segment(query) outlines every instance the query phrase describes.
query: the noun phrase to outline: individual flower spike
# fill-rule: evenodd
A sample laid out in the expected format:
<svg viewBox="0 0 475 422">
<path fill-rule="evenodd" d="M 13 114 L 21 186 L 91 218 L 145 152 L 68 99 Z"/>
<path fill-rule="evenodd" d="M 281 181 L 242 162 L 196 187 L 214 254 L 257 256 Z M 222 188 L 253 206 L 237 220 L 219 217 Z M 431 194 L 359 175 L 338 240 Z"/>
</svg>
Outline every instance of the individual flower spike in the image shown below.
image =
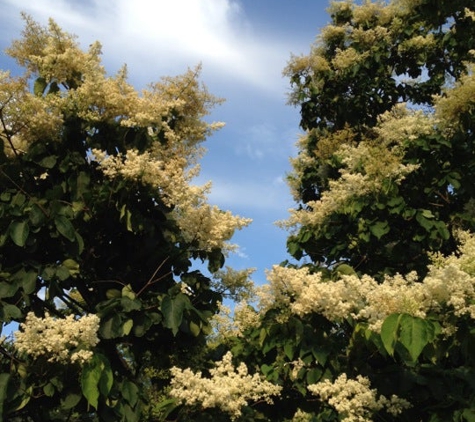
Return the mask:
<svg viewBox="0 0 475 422">
<path fill-rule="evenodd" d="M 44 318 L 36 317 L 33 312 L 27 314 L 25 322 L 20 325 L 20 330 L 14 333 L 15 339 L 14 346 L 19 352 L 27 354 L 34 358 L 42 356 L 47 357 L 49 362 L 57 362 L 65 364 L 77 362 L 81 364 L 91 359 L 93 354 L 91 350 L 98 342 L 97 332 L 99 328 L 99 318 L 95 315 L 86 315 L 76 319 L 75 315 L 70 315 L 64 319 L 51 317 L 48 313 Z"/>
</svg>

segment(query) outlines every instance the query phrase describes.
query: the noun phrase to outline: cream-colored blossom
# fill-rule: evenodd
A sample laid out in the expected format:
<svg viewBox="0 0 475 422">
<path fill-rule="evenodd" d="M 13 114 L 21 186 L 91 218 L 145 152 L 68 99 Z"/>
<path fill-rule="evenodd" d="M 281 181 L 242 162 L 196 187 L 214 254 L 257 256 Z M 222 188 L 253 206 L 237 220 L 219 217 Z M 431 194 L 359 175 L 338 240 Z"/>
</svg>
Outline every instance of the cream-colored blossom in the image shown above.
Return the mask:
<svg viewBox="0 0 475 422">
<path fill-rule="evenodd" d="M 419 137 L 433 133 L 438 120 L 429 116 L 418 110 L 408 110 L 405 104 L 395 106 L 391 111 L 380 116 L 375 132 L 377 136 L 374 140 L 364 140 L 355 144 L 349 130 L 344 130 L 332 135 L 327 139 L 318 140 L 325 146 L 317 148 L 316 153 L 325 158 L 329 155 L 339 156 L 342 166 L 339 179 L 329 180 L 329 188 L 323 191 L 319 200 L 315 201 L 309 201 L 306 208 L 297 210 L 290 210 L 291 215 L 288 221 L 280 223 L 285 227 L 312 226 L 317 227 L 324 224 L 328 216 L 336 212 L 342 212 L 353 200 L 366 195 L 373 195 L 377 196 L 388 182 L 398 184 L 402 182 L 406 176 L 418 168 L 418 164 L 405 164 L 403 160 L 405 151 L 410 142 Z M 316 159 L 305 152 L 301 152 L 292 162 L 295 172 L 289 176 L 289 183 L 294 192 L 294 196 L 299 197 L 298 187 L 301 179 L 305 173 L 305 169 L 313 165 Z M 307 151 L 307 143 L 312 142 L 312 133 L 310 132 L 300 138 L 298 144 L 300 151 Z"/>
<path fill-rule="evenodd" d="M 312 274 L 307 267 L 297 269 L 278 266 L 274 266 L 267 274 L 269 283 L 263 286 L 258 294 L 261 299 L 260 306 L 263 311 L 275 307 L 289 309 L 291 313 L 301 316 L 314 312 L 324 315 L 328 319 L 334 321 L 342 320 L 350 315 L 358 312 L 365 304 L 365 295 L 378 283 L 367 276 L 363 281 L 356 277 L 346 277 L 334 282 L 323 280 L 320 272 Z"/>
<path fill-rule="evenodd" d="M 212 317 L 211 321 L 211 325 L 213 328 L 214 334 L 211 338 L 211 342 L 213 343 L 225 340 L 229 338 L 238 337 L 243 337 L 248 329 L 258 327 L 260 320 L 260 314 L 246 301 L 242 301 L 235 305 L 233 311 L 227 306 L 221 303 L 219 307 L 219 312 Z"/>
<path fill-rule="evenodd" d="M 418 51 L 422 52 L 426 50 L 430 50 L 434 48 L 436 42 L 435 39 L 434 34 L 430 33 L 425 36 L 419 35 L 409 39 L 405 40 L 398 45 L 398 52 L 414 52 Z"/>
<path fill-rule="evenodd" d="M 314 417 L 310 414 L 305 412 L 300 409 L 298 409 L 294 415 L 292 419 L 292 422 L 312 422 L 313 418 Z"/>
<path fill-rule="evenodd" d="M 340 178 L 329 181 L 329 189 L 323 192 L 320 199 L 316 201 L 309 201 L 306 209 L 290 210 L 291 215 L 288 221 L 281 224 L 289 228 L 301 225 L 317 226 L 325 223 L 326 219 L 331 213 L 340 212 L 354 199 L 370 194 L 377 195 L 387 181 L 398 184 L 404 180 L 405 176 L 418 168 L 416 164 L 403 164 L 402 159 L 402 145 L 390 146 L 391 138 L 386 143 L 384 139 L 368 142 L 362 141 L 357 145 L 343 144 L 335 154 L 340 156 L 344 166 L 340 170 Z"/>
<path fill-rule="evenodd" d="M 250 224 L 251 220 L 236 216 L 229 212 L 210 205 L 206 201 L 206 195 L 210 188 L 210 184 L 199 186 L 190 185 L 190 179 L 197 173 L 195 168 L 188 169 L 186 157 L 178 156 L 166 161 L 155 158 L 151 152 L 140 153 L 134 149 L 128 150 L 125 154 L 109 155 L 104 151 L 93 149 L 91 159 L 98 162 L 105 175 L 111 178 L 120 177 L 155 187 L 160 194 L 162 199 L 168 206 L 173 207 L 173 213 L 186 241 L 198 244 L 198 249 L 209 250 L 216 248 L 233 249 L 233 245 L 227 243 L 236 229 L 240 229 Z"/>
<path fill-rule="evenodd" d="M 354 66 L 360 63 L 366 59 L 370 55 L 369 50 L 363 53 L 356 51 L 354 48 L 350 47 L 343 50 L 338 48 L 336 49 L 335 54 L 331 62 L 335 70 L 345 70 Z"/>
<path fill-rule="evenodd" d="M 256 269 L 254 268 L 248 268 L 240 270 L 236 270 L 228 266 L 221 270 L 220 270 L 213 274 L 212 287 L 217 291 L 223 293 L 226 297 L 230 298 L 236 302 L 247 301 L 252 301 L 255 297 L 255 285 L 251 278 Z"/>
<path fill-rule="evenodd" d="M 290 362 L 292 369 L 290 373 L 290 378 L 293 382 L 294 381 L 298 378 L 299 372 L 305 367 L 305 363 L 299 356 L 298 360 Z"/>
<path fill-rule="evenodd" d="M 431 313 L 440 313 L 444 336 L 452 335 L 457 329 L 448 322 L 452 317 L 459 318 L 465 316 L 475 320 L 475 236 L 462 232 L 457 235 L 461 243 L 458 252 L 446 257 L 437 255 L 426 276 L 422 279 L 414 272 L 405 275 L 386 276 L 382 282 L 378 282 L 370 276 L 344 275 L 335 280 L 324 279 L 320 273 L 311 273 L 307 267 L 298 269 L 276 266 L 267 274 L 269 283 L 261 287 L 258 293 L 260 299 L 259 308 L 262 313 L 270 309 L 281 309 L 280 321 L 285 321 L 291 313 L 302 316 L 314 313 L 321 314 L 334 323 L 350 318 L 367 324 L 369 329 L 379 332 L 384 321 L 390 314 L 403 313 L 422 318 Z"/>
<path fill-rule="evenodd" d="M 381 41 L 386 41 L 388 44 L 391 40 L 391 31 L 386 27 L 381 26 L 377 26 L 369 29 L 355 28 L 352 32 L 352 40 L 370 50 L 374 47 L 380 48 Z"/>
<path fill-rule="evenodd" d="M 14 333 L 15 339 L 14 346 L 20 352 L 36 358 L 43 356 L 47 357 L 49 362 L 57 362 L 65 364 L 78 362 L 83 363 L 91 359 L 93 355 L 92 349 L 99 341 L 97 334 L 99 327 L 99 319 L 95 314 L 86 315 L 76 319 L 75 315 L 70 315 L 65 318 L 55 318 L 47 315 L 43 318 L 36 317 L 33 312 L 27 314 L 25 322 L 20 325 L 20 330 Z"/>
<path fill-rule="evenodd" d="M 473 99 L 475 95 L 475 66 L 473 63 L 468 65 L 468 72 L 462 75 L 455 84 L 455 86 L 451 86 L 450 89 L 446 89 L 444 95 L 435 98 L 435 114 L 439 119 L 444 128 L 448 128 L 459 125 L 460 117 L 467 113 L 473 113 L 474 104 Z"/>
<path fill-rule="evenodd" d="M 381 25 L 385 25 L 389 23 L 394 17 L 396 13 L 396 10 L 392 4 L 388 4 L 383 1 L 365 1 L 360 5 L 355 5 L 353 8 L 353 21 L 355 26 L 360 25 L 367 25 L 370 23 L 374 23 L 376 22 Z"/>
<path fill-rule="evenodd" d="M 352 27 L 348 24 L 342 26 L 332 25 L 328 25 L 322 28 L 319 35 L 318 41 L 322 43 L 330 43 L 341 39 L 345 37 L 345 35 L 352 31 Z"/>
<path fill-rule="evenodd" d="M 170 395 L 182 403 L 192 406 L 197 405 L 204 409 L 209 408 L 218 408 L 229 414 L 232 420 L 238 418 L 242 412 L 242 408 L 257 401 L 264 401 L 272 404 L 272 396 L 280 395 L 281 387 L 264 380 L 257 374 L 249 375 L 247 366 L 242 362 L 236 368 L 232 362 L 232 355 L 229 351 L 221 361 L 217 362 L 215 367 L 211 369 L 209 378 L 203 377 L 201 372 L 194 373 L 191 369 L 182 369 L 174 367 L 171 370 L 172 375 Z"/>
<path fill-rule="evenodd" d="M 371 385 L 369 379 L 360 375 L 355 379 L 348 379 L 346 374 L 341 374 L 333 383 L 329 380 L 325 380 L 316 384 L 309 385 L 308 390 L 330 404 L 337 411 L 342 422 L 371 422 L 373 414 L 383 409 L 394 416 L 399 415 L 402 411 L 411 407 L 409 402 L 394 395 L 389 399 L 382 395 L 379 395 L 376 389 L 370 389 Z"/>
<path fill-rule="evenodd" d="M 472 10 L 466 7 L 465 9 L 464 7 L 464 13 L 466 17 L 468 17 L 474 21 L 475 21 L 475 11 Z"/>
<path fill-rule="evenodd" d="M 430 114 L 425 113 L 421 110 L 414 110 L 407 108 L 406 104 L 402 103 L 396 105 L 390 111 L 386 112 L 379 116 L 379 123 L 376 130 L 382 140 L 384 139 L 387 145 L 392 145 L 403 144 L 405 140 L 414 140 L 422 136 L 426 136 L 434 133 L 434 129 L 441 121 Z"/>
</svg>

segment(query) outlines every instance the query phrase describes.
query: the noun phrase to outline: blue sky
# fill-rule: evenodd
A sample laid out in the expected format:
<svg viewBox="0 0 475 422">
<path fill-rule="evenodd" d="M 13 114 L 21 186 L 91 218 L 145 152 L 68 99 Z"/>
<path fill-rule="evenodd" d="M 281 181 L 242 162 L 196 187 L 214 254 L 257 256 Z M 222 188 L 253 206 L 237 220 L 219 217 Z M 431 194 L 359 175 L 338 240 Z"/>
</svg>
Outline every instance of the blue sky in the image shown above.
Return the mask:
<svg viewBox="0 0 475 422">
<path fill-rule="evenodd" d="M 97 39 L 103 44 L 103 64 L 112 75 L 124 62 L 128 65 L 130 82 L 139 89 L 163 76 L 179 74 L 200 63 L 203 67 L 201 79 L 213 94 L 227 99 L 223 105 L 213 110 L 210 120 L 226 122 L 226 127 L 212 136 L 205 144 L 208 151 L 201 163 L 202 171 L 196 183 L 212 180 L 213 188 L 208 200 L 222 208 L 254 220 L 253 224 L 236 235 L 233 240 L 241 248 L 226 261 L 234 268 L 257 267 L 254 279 L 258 284 L 265 281 L 264 270 L 288 258 L 285 246 L 287 233 L 275 226 L 274 221 L 285 219 L 294 204 L 285 181 L 285 174 L 290 170 L 289 157 L 296 154 L 295 144 L 299 133 L 299 110 L 285 104 L 290 83 L 281 74 L 291 55 L 306 54 L 319 31 L 330 20 L 325 10 L 328 5 L 327 0 L 25 0 L 0 0 L 0 70 L 12 69 L 13 63 L 2 53 L 12 39 L 18 38 L 23 25 L 19 12 L 24 11 L 43 24 L 52 16 L 65 30 L 76 34 L 83 49 Z"/>
</svg>

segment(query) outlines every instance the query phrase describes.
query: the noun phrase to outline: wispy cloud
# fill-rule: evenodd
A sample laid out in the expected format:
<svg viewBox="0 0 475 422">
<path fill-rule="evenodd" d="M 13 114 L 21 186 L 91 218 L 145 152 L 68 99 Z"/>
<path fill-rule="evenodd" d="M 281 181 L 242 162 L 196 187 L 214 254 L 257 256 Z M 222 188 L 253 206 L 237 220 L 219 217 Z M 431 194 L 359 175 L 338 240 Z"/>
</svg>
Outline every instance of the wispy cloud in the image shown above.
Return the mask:
<svg viewBox="0 0 475 422">
<path fill-rule="evenodd" d="M 218 205 L 224 209 L 231 209 L 236 212 L 244 212 L 246 217 L 253 217 L 253 213 L 260 213 L 264 212 L 268 214 L 270 218 L 282 218 L 286 217 L 287 211 L 293 204 L 289 189 L 281 177 L 278 176 L 272 179 L 260 180 L 226 180 L 218 178 L 213 179 L 212 189 L 209 195 L 210 202 Z"/>
<path fill-rule="evenodd" d="M 130 64 L 132 74 L 149 77 L 153 70 L 159 75 L 179 72 L 202 61 L 209 78 L 225 78 L 252 84 L 257 88 L 274 92 L 276 84 L 282 84 L 280 72 L 288 57 L 290 48 L 285 48 L 283 40 L 261 40 L 249 23 L 243 10 L 236 0 L 183 0 L 163 1 L 141 0 L 91 0 L 79 2 L 72 0 L 3 0 L 2 13 L 11 17 L 7 23 L 10 33 L 17 33 L 21 26 L 19 11 L 25 11 L 44 24 L 50 16 L 69 31 L 76 33 L 82 42 L 89 43 L 97 39 L 103 43 L 105 56 L 118 67 L 124 62 Z"/>
</svg>

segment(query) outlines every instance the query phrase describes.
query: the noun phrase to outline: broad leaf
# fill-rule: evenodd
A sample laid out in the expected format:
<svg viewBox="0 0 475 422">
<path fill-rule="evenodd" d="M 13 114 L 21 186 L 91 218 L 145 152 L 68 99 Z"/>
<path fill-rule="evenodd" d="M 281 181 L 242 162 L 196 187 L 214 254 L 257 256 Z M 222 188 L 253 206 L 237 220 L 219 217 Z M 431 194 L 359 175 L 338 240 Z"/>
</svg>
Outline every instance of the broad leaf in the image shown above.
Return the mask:
<svg viewBox="0 0 475 422">
<path fill-rule="evenodd" d="M 434 340 L 435 336 L 435 327 L 430 321 L 404 314 L 401 319 L 401 326 L 400 341 L 403 346 L 408 350 L 413 361 L 416 361 L 419 356 L 426 345 Z"/>
<path fill-rule="evenodd" d="M 384 235 L 388 233 L 389 233 L 390 229 L 389 225 L 387 221 L 379 221 L 374 224 L 370 226 L 370 230 L 373 235 L 377 238 L 379 239 Z"/>
<path fill-rule="evenodd" d="M 55 225 L 59 233 L 66 238 L 72 242 L 76 241 L 76 233 L 74 228 L 72 224 L 68 218 L 64 216 L 60 215 L 59 215 L 54 218 Z"/>
<path fill-rule="evenodd" d="M 96 409 L 98 408 L 98 400 L 100 395 L 98 385 L 101 378 L 102 372 L 102 368 L 99 361 L 94 357 L 91 361 L 85 365 L 82 371 L 81 378 L 81 386 L 82 392 L 87 401 L 90 405 Z"/>
<path fill-rule="evenodd" d="M 81 395 L 80 394 L 70 393 L 72 394 L 68 394 L 65 399 L 61 401 L 61 407 L 66 410 L 68 410 L 74 407 L 78 404 L 81 399 Z"/>
<path fill-rule="evenodd" d="M 41 97 L 43 94 L 47 86 L 47 83 L 44 77 L 39 77 L 35 80 L 33 90 L 35 96 Z"/>
<path fill-rule="evenodd" d="M 25 221 L 15 221 L 10 224 L 9 232 L 11 238 L 16 245 L 22 247 L 24 246 L 28 237 L 29 233 L 29 224 Z"/>
<path fill-rule="evenodd" d="M 390 314 L 384 321 L 381 328 L 381 338 L 384 346 L 389 355 L 393 356 L 396 344 L 398 340 L 398 333 L 402 314 Z"/>
<path fill-rule="evenodd" d="M 133 408 L 137 402 L 138 398 L 138 394 L 139 390 L 136 384 L 135 384 L 127 380 L 122 383 L 122 386 L 121 391 L 122 395 Z"/>
<path fill-rule="evenodd" d="M 164 319 L 164 323 L 165 327 L 170 328 L 175 336 L 176 335 L 181 324 L 183 317 L 183 313 L 185 309 L 189 306 L 189 301 L 188 297 L 183 294 L 179 294 L 173 298 L 169 296 L 165 296 L 161 304 L 161 309 Z"/>
<path fill-rule="evenodd" d="M 107 396 L 112 387 L 113 379 L 113 374 L 108 359 L 104 356 L 100 354 L 95 354 L 91 360 L 83 368 L 81 376 L 81 388 L 84 396 L 90 405 L 96 409 L 98 408 L 99 395 Z"/>
</svg>

